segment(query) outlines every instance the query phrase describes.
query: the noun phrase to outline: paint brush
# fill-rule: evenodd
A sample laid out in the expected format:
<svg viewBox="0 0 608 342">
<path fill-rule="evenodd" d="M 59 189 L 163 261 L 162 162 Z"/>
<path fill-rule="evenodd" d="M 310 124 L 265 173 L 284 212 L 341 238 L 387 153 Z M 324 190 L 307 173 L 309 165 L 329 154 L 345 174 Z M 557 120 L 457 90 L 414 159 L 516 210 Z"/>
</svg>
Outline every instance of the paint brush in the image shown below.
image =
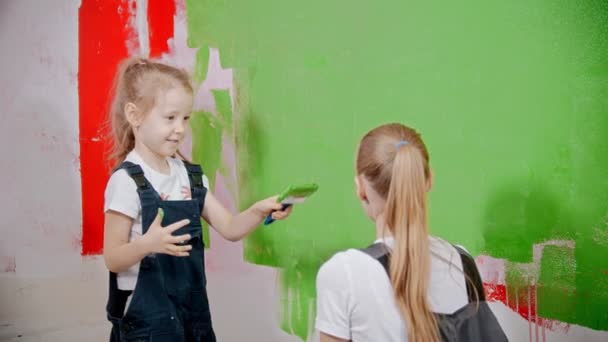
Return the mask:
<svg viewBox="0 0 608 342">
<path fill-rule="evenodd" d="M 277 201 L 282 204 L 282 211 L 294 204 L 304 203 L 308 197 L 315 193 L 318 189 L 318 184 L 313 183 L 294 186 L 290 186 L 286 189 L 278 196 Z M 264 225 L 268 225 L 275 221 L 269 214 L 264 221 Z"/>
</svg>

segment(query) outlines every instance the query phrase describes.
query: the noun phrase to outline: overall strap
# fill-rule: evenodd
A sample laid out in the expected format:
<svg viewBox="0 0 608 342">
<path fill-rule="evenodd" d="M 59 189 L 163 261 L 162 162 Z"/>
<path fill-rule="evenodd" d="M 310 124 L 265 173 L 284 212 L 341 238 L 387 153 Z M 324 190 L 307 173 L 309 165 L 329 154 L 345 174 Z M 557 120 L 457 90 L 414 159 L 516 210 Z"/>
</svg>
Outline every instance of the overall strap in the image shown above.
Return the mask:
<svg viewBox="0 0 608 342">
<path fill-rule="evenodd" d="M 125 290 L 119 290 L 117 283 L 117 274 L 113 272 L 109 272 L 109 295 L 106 307 L 108 318 L 112 323 L 116 323 L 116 320 L 122 318 L 124 314 L 128 297 L 131 295 L 133 291 Z"/>
<path fill-rule="evenodd" d="M 150 207 L 154 210 L 156 210 L 160 197 L 156 191 L 146 178 L 142 169 L 139 165 L 128 161 L 124 161 L 115 171 L 122 169 L 124 169 L 128 174 L 134 181 L 137 187 L 137 192 L 139 196 L 141 204 L 142 211 Z"/>
<path fill-rule="evenodd" d="M 144 204 L 144 198 L 146 199 L 159 197 L 156 191 L 148 181 L 144 175 L 144 170 L 138 165 L 129 161 L 124 161 L 120 166 L 116 168 L 115 172 L 122 169 L 126 171 L 133 180 L 137 186 L 137 193 L 139 194 L 139 198 L 142 202 L 142 208 Z"/>
<path fill-rule="evenodd" d="M 463 267 L 463 271 L 466 277 L 465 281 L 467 289 L 467 293 L 469 302 L 475 302 L 476 300 L 485 301 L 485 295 L 482 280 L 473 258 L 465 250 L 458 246 L 453 245 L 460 255 Z M 360 250 L 379 262 L 385 270 L 387 275 L 390 277 L 390 255 L 388 247 L 382 242 L 378 242 Z"/>
<path fill-rule="evenodd" d="M 187 171 L 190 183 L 192 196 L 193 199 L 198 199 L 200 208 L 201 216 L 204 205 L 204 202 L 207 190 L 204 186 L 202 176 L 203 178 L 203 171 L 200 165 L 196 164 L 192 164 L 187 161 L 183 161 L 185 167 Z"/>
<path fill-rule="evenodd" d="M 129 161 L 124 161 L 113 171 L 115 172 L 121 169 L 124 169 L 135 182 L 138 188 L 138 191 L 147 189 L 150 186 L 145 177 L 143 171 L 140 166 L 136 164 Z"/>
<path fill-rule="evenodd" d="M 109 292 L 108 301 L 106 306 L 107 316 L 113 326 L 110 341 L 120 341 L 120 331 L 119 321 L 123 317 L 126 306 L 127 298 L 131 295 L 133 291 L 119 290 L 117 282 L 117 274 L 113 272 L 109 272 Z M 149 206 L 156 206 L 156 200 L 160 198 L 157 193 L 145 177 L 143 171 L 140 166 L 129 161 L 125 161 L 114 170 L 114 172 L 124 169 L 133 180 L 137 187 L 137 191 L 141 202 L 142 210 Z"/>
</svg>

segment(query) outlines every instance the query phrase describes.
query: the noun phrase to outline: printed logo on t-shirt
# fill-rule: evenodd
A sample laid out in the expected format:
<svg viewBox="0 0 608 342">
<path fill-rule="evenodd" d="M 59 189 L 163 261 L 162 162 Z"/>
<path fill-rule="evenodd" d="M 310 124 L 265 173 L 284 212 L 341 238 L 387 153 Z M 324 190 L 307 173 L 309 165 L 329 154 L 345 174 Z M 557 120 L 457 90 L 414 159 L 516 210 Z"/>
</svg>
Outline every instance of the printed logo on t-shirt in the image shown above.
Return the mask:
<svg viewBox="0 0 608 342">
<path fill-rule="evenodd" d="M 181 189 L 182 200 L 191 200 L 192 198 L 191 191 L 190 187 L 186 186 L 182 186 Z M 159 194 L 162 200 L 165 201 L 169 200 L 170 194 L 166 194 L 162 192 Z"/>
<path fill-rule="evenodd" d="M 192 199 L 191 191 L 190 187 L 186 186 L 182 186 L 181 191 L 184 200 L 188 200 Z"/>
</svg>

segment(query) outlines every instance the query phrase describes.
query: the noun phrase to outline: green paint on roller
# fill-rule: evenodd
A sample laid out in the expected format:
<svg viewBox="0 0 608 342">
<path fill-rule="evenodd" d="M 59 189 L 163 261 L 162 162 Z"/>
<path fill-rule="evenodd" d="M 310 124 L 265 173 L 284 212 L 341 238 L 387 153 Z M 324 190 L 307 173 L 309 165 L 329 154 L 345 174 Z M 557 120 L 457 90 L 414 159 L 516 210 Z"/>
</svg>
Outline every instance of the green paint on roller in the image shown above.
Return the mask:
<svg viewBox="0 0 608 342">
<path fill-rule="evenodd" d="M 308 197 L 315 193 L 318 189 L 318 185 L 313 183 L 308 184 L 294 185 L 290 186 L 277 196 L 277 202 L 283 204 L 283 208 L 296 204 L 301 204 L 305 202 Z M 264 225 L 270 224 L 275 221 L 272 219 L 272 215 L 268 215 L 264 221 Z"/>
<path fill-rule="evenodd" d="M 277 202 L 285 203 L 289 204 L 298 203 L 298 198 L 305 198 L 310 196 L 315 193 L 318 189 L 318 185 L 313 183 L 309 184 L 297 185 L 291 185 L 280 194 L 277 199 Z"/>
<path fill-rule="evenodd" d="M 244 243 L 246 261 L 281 268 L 283 279 L 283 329 L 304 338 L 315 312 L 309 301 L 313 296 L 317 267 L 339 249 L 366 246 L 373 238 L 373 228 L 361 210 L 352 185 L 355 146 L 364 133 L 384 122 L 401 121 L 421 131 L 430 151 L 435 180 L 431 198 L 430 222 L 433 233 L 465 246 L 474 254 L 484 253 L 513 261 L 510 265 L 532 262 L 533 245 L 549 240 L 573 240 L 574 256 L 551 250 L 542 261 L 541 279 L 545 285 L 553 280 L 569 289 L 574 283 L 574 308 L 567 312 L 557 307 L 563 298 L 558 291 L 543 290 L 538 307 L 544 318 L 608 330 L 608 252 L 604 237 L 595 237 L 608 211 L 608 183 L 605 174 L 608 169 L 608 82 L 608 60 L 604 57 L 608 47 L 608 5 L 602 0 L 555 0 L 492 2 L 470 0 L 463 3 L 385 1 L 381 2 L 323 1 L 292 2 L 278 1 L 186 1 L 190 46 L 219 48 L 223 66 L 234 69 L 237 97 L 235 104 L 240 208 L 295 182 L 309 182 L 311 175 L 324 187 L 323 195 L 307 204 L 306 215 L 295 210 L 290 218 L 254 232 Z M 574 281 L 550 266 L 565 258 L 576 263 Z M 529 280 L 511 276 L 513 282 Z"/>
</svg>

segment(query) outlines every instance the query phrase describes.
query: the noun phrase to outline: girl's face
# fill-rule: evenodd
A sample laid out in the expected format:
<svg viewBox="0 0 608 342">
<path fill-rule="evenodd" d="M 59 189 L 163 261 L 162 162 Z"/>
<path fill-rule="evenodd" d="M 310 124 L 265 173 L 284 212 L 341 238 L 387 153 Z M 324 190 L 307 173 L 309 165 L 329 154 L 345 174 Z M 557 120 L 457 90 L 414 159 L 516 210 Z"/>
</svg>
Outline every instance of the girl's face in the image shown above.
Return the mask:
<svg viewBox="0 0 608 342">
<path fill-rule="evenodd" d="M 156 99 L 155 104 L 151 109 L 141 120 L 139 124 L 134 130 L 135 134 L 136 142 L 141 143 L 144 147 L 155 155 L 162 158 L 173 156 L 176 152 L 180 143 L 184 138 L 188 121 L 191 115 L 193 104 L 193 95 L 181 87 L 174 87 L 167 91 L 159 94 Z"/>
</svg>

